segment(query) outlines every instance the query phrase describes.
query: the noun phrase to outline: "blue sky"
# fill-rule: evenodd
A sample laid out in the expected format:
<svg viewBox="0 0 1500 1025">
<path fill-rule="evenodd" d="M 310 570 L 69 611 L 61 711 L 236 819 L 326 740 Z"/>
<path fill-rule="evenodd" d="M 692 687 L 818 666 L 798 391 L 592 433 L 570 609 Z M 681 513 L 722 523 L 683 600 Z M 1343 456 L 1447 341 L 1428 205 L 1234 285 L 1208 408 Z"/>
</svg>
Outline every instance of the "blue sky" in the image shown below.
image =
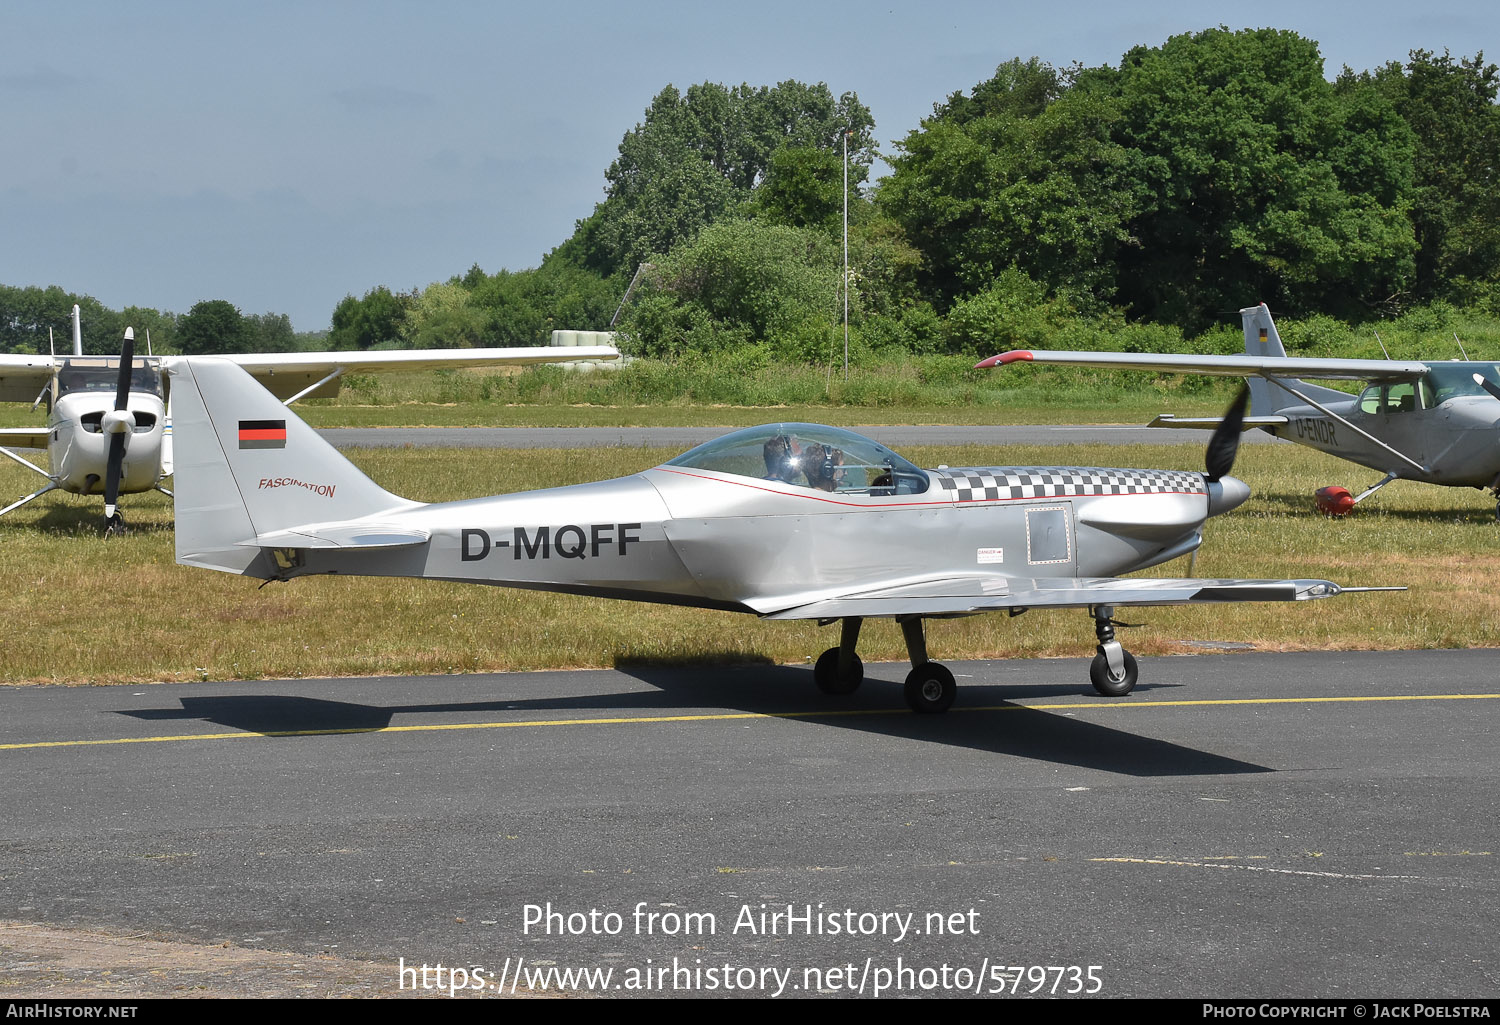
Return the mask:
<svg viewBox="0 0 1500 1025">
<path fill-rule="evenodd" d="M 885 152 L 950 92 L 967 90 L 1011 57 L 1038 56 L 1058 66 L 1116 64 L 1125 49 L 1212 26 L 1289 28 L 1319 42 L 1330 78 L 1345 64 L 1362 71 L 1420 48 L 1500 59 L 1500 5 L 1493 1 L 1321 3 L 1122 2 L 762 2 L 741 4 L 556 0 L 550 3 L 376 2 L 7 2 L 0 9 L 0 284 L 60 285 L 116 308 L 134 304 L 183 313 L 201 299 L 228 299 L 246 313 L 287 312 L 298 330 L 324 329 L 338 300 L 380 285 L 410 290 L 479 265 L 488 271 L 535 266 L 603 196 L 603 175 L 621 139 L 664 85 L 709 81 L 758 85 L 794 79 L 855 93 L 871 108 Z"/>
</svg>

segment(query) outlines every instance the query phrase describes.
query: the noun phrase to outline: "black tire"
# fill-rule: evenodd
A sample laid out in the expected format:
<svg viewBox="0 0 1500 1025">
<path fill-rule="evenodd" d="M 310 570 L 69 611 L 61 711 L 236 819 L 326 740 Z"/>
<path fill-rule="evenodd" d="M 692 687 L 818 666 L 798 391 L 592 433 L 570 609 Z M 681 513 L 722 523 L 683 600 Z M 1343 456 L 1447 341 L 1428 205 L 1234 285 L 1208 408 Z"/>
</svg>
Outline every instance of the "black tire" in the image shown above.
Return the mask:
<svg viewBox="0 0 1500 1025">
<path fill-rule="evenodd" d="M 839 673 L 839 648 L 835 647 L 827 650 L 819 657 L 814 666 L 814 676 L 815 684 L 821 692 L 831 695 L 846 695 L 854 693 L 862 683 L 863 675 L 862 662 L 857 655 L 852 656 L 850 671 L 842 678 Z"/>
<path fill-rule="evenodd" d="M 951 672 L 939 663 L 928 662 L 911 670 L 905 681 L 905 698 L 910 708 L 916 713 L 929 714 L 945 712 L 953 703 L 956 697 L 956 682 Z"/>
<path fill-rule="evenodd" d="M 1104 652 L 1099 650 L 1091 663 L 1090 672 L 1091 682 L 1096 691 L 1103 696 L 1120 697 L 1129 694 L 1136 684 L 1138 677 L 1138 669 L 1136 659 L 1127 651 L 1123 651 L 1124 672 L 1120 678 L 1111 677 L 1108 661 Z"/>
</svg>

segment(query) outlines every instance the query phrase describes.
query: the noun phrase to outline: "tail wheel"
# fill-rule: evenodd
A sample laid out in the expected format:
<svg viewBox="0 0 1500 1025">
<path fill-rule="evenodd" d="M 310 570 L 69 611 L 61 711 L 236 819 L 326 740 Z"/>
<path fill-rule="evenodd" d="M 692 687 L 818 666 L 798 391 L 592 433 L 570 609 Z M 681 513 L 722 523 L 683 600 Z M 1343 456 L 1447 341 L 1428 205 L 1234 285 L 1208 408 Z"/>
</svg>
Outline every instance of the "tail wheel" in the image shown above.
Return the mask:
<svg viewBox="0 0 1500 1025">
<path fill-rule="evenodd" d="M 826 694 L 835 695 L 846 695 L 855 692 L 862 682 L 863 676 L 862 660 L 856 655 L 851 656 L 849 671 L 841 675 L 839 671 L 839 648 L 835 647 L 827 650 L 819 657 L 814 667 L 814 681 L 819 690 Z"/>
<path fill-rule="evenodd" d="M 1111 673 L 1106 654 L 1101 650 L 1095 655 L 1090 668 L 1090 678 L 1093 686 L 1100 695 L 1115 697 L 1125 696 L 1133 690 L 1138 678 L 1138 669 L 1136 659 L 1127 651 L 1123 651 L 1123 672 L 1117 676 Z"/>
<path fill-rule="evenodd" d="M 956 697 L 956 682 L 952 673 L 945 667 L 937 663 L 927 662 L 914 668 L 907 677 L 904 686 L 905 698 L 910 708 L 917 713 L 927 714 L 944 712 L 952 705 Z"/>
</svg>

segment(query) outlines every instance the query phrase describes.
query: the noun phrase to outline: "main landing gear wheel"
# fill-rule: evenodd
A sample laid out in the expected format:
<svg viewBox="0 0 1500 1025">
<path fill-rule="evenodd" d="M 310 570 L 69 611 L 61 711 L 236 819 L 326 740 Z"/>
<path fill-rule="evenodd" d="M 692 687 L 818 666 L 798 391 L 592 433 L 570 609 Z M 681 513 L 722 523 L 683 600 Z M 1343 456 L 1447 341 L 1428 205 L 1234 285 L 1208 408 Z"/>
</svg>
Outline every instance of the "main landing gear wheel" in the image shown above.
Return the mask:
<svg viewBox="0 0 1500 1025">
<path fill-rule="evenodd" d="M 834 647 L 825 651 L 817 660 L 814 667 L 814 681 L 819 690 L 826 694 L 835 695 L 847 695 L 857 690 L 863 679 L 862 660 L 856 655 L 852 655 L 848 672 L 842 675 L 839 672 L 839 647 Z"/>
<path fill-rule="evenodd" d="M 1103 650 L 1098 651 L 1092 661 L 1090 669 L 1090 678 L 1093 686 L 1100 695 L 1115 697 L 1125 696 L 1133 690 L 1138 678 L 1138 667 L 1134 656 L 1122 649 L 1123 661 L 1123 671 L 1118 677 L 1111 673 L 1107 656 Z"/>
<path fill-rule="evenodd" d="M 122 515 L 118 512 L 116 512 L 106 519 L 103 532 L 105 537 L 121 535 L 126 533 L 126 527 Z"/>
<path fill-rule="evenodd" d="M 927 662 L 914 668 L 906 678 L 904 689 L 907 703 L 915 713 L 943 713 L 952 705 L 956 697 L 956 682 L 954 676 L 946 667 L 934 662 Z"/>
</svg>

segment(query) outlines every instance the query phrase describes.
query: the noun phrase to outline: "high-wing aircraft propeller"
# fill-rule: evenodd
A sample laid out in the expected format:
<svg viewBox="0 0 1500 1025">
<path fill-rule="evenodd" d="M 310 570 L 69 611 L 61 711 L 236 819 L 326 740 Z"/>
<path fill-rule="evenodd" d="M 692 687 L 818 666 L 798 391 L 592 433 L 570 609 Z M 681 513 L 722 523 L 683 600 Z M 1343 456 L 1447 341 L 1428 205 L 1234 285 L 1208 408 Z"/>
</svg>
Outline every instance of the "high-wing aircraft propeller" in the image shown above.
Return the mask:
<svg viewBox="0 0 1500 1025">
<path fill-rule="evenodd" d="M 130 410 L 128 404 L 131 387 L 134 358 L 134 330 L 127 327 L 123 341 L 113 409 L 103 414 L 101 421 L 102 432 L 109 436 L 104 497 L 107 529 L 112 531 L 120 528 L 122 524 L 117 508 L 123 463 L 127 442 L 136 425 L 136 419 Z"/>
<path fill-rule="evenodd" d="M 905 681 L 905 699 L 916 712 L 943 712 L 957 695 L 954 675 L 927 656 L 926 619 L 1048 607 L 1084 608 L 1094 620 L 1098 649 L 1089 674 L 1097 691 L 1124 696 L 1138 680 L 1135 660 L 1115 638 L 1115 606 L 1319 599 L 1351 590 L 1323 580 L 1211 580 L 1117 577 L 1185 555 L 1199 547 L 1204 521 L 1241 505 L 1250 489 L 1228 474 L 1238 434 L 1227 424 L 1208 455 L 1208 473 L 1080 467 L 993 467 L 920 469 L 886 447 L 845 429 L 813 424 L 770 424 L 731 432 L 653 468 L 615 480 L 426 505 L 387 493 L 227 360 L 196 357 L 170 362 L 178 426 L 176 549 L 179 563 L 268 580 L 322 574 L 422 577 L 751 613 L 766 618 L 841 622 L 840 643 L 817 659 L 812 679 L 825 693 L 851 693 L 864 678 L 856 647 L 864 618 L 893 618 L 901 626 L 912 668 Z"/>
</svg>

